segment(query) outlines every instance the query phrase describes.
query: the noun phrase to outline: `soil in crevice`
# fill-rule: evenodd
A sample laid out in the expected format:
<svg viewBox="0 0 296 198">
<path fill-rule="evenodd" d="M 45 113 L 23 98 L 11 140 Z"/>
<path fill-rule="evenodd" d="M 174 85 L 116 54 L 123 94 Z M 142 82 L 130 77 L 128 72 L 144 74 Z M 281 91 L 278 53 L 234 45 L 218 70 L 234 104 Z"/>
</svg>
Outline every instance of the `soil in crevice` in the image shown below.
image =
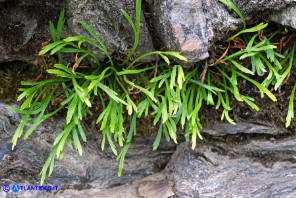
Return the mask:
<svg viewBox="0 0 296 198">
<path fill-rule="evenodd" d="M 1 102 L 10 103 L 15 103 L 17 102 L 17 98 L 20 93 L 19 89 L 21 84 L 21 81 L 28 81 L 33 80 L 37 76 L 39 71 L 38 70 L 36 66 L 24 62 L 18 61 L 14 61 L 16 62 L 5 62 L 0 64 L 0 77 L 1 81 L 0 90 L 0 100 Z"/>
</svg>

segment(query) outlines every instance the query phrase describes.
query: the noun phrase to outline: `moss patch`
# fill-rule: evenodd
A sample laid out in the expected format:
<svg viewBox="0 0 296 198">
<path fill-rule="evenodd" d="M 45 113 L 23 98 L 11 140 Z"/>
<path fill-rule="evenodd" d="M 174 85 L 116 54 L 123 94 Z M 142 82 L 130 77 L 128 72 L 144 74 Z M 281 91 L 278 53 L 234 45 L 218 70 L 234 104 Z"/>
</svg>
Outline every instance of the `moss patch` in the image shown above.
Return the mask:
<svg viewBox="0 0 296 198">
<path fill-rule="evenodd" d="M 17 61 L 17 62 L 0 63 L 0 77 L 1 81 L 0 88 L 0 100 L 7 103 L 15 103 L 17 99 L 19 93 L 18 89 L 20 86 L 20 82 L 23 81 L 33 80 L 38 74 L 38 70 L 36 66 L 27 64 L 27 63 Z"/>
</svg>

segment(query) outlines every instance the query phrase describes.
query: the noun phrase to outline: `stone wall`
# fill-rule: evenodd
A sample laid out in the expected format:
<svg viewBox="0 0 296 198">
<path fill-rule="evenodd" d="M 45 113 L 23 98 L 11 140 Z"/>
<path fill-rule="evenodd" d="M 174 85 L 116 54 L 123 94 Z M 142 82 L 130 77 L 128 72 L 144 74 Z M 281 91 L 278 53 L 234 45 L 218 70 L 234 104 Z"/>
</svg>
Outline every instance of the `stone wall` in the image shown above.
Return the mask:
<svg viewBox="0 0 296 198">
<path fill-rule="evenodd" d="M 118 164 L 110 149 L 101 152 L 98 131 L 86 126 L 88 142 L 83 145 L 84 152 L 82 157 L 75 151 L 66 148 L 63 160 L 57 160 L 53 175 L 46 180 L 46 184 L 59 186 L 59 191 L 55 192 L 26 191 L 18 194 L 10 192 L 6 193 L 0 190 L 0 197 L 115 197 L 145 197 L 149 198 L 186 197 L 296 197 L 296 185 L 295 134 L 282 128 L 261 122 L 256 124 L 239 121 L 236 126 L 223 123 L 217 123 L 202 130 L 204 141 L 199 141 L 195 150 L 191 150 L 182 138 L 178 139 L 179 145 L 163 141 L 157 151 L 152 151 L 153 137 L 141 137 L 137 136 L 127 154 L 122 177 L 117 177 Z M 82 20 L 94 27 L 112 53 L 128 54 L 133 42 L 133 32 L 119 10 L 124 9 L 134 17 L 134 0 L 113 1 L 77 0 L 58 1 L 28 0 L 0 0 L 0 62 L 17 61 L 34 62 L 41 43 L 50 39 L 47 23 L 51 20 L 56 22 L 61 9 L 65 8 L 67 18 L 64 35 L 87 34 L 77 23 Z M 159 48 L 168 50 L 181 51 L 193 63 L 208 57 L 211 43 L 224 39 L 231 33 L 240 29 L 243 25 L 234 12 L 216 0 L 147 0 L 143 2 L 140 44 L 137 53 L 142 53 Z M 63 127 L 63 121 L 58 118 L 51 119 L 42 124 L 26 142 L 20 139 L 15 150 L 11 150 L 11 139 L 20 120 L 18 115 L 5 109 L 6 104 L 0 102 L 0 185 L 9 184 L 38 185 L 41 169 L 52 147 L 53 141 Z M 274 22 L 296 28 L 296 0 L 290 0 L 252 0 L 234 1 L 244 14 L 249 25 L 259 21 Z"/>
<path fill-rule="evenodd" d="M 176 146 L 173 142 L 162 141 L 157 151 L 152 151 L 153 137 L 136 137 L 126 156 L 123 174 L 121 178 L 117 176 L 117 162 L 110 149 L 101 152 L 98 136 L 98 132 L 88 127 L 86 131 L 88 141 L 83 147 L 83 157 L 73 150 L 65 149 L 63 160 L 57 160 L 52 176 L 46 179 L 46 185 L 59 186 L 58 191 L 45 192 L 41 191 L 21 191 L 17 193 L 0 191 L 0 197 L 6 198 L 15 197 L 29 198 L 48 197 L 57 197 L 66 198 L 75 197 L 86 198 L 90 197 L 99 198 L 144 198 L 162 198 L 177 197 L 188 198 L 199 197 L 203 198 L 214 197 L 242 197 L 246 198 L 261 197 L 291 198 L 296 196 L 296 161 L 295 157 L 296 149 L 296 140 L 295 135 L 289 135 L 287 130 L 262 124 L 255 124 L 240 122 L 236 126 L 224 123 L 217 123 L 202 130 L 204 141 L 198 141 L 197 148 L 193 151 L 190 144 L 182 143 L 182 138 L 177 139 L 180 145 Z M 11 150 L 11 138 L 20 119 L 18 115 L 5 109 L 6 104 L 0 103 L 0 186 L 7 184 L 11 186 L 16 183 L 20 185 L 38 185 L 41 168 L 49 153 L 54 139 L 63 127 L 63 121 L 57 118 L 48 120 L 39 127 L 28 141 L 19 140 L 16 150 Z"/>
<path fill-rule="evenodd" d="M 62 8 L 65 8 L 67 21 L 64 36 L 68 35 L 87 34 L 78 24 L 79 21 L 84 21 L 93 26 L 101 37 L 111 53 L 121 53 L 126 54 L 131 48 L 133 41 L 133 33 L 129 25 L 119 10 L 124 9 L 134 18 L 135 9 L 134 0 L 113 1 L 105 0 L 101 1 L 89 0 L 45 1 L 37 0 L 24 1 L 16 0 L 1 0 L 0 5 L 0 62 L 19 60 L 31 62 L 35 60 L 36 56 L 36 52 L 40 47 L 41 43 L 49 39 L 48 22 L 51 20 L 56 22 L 59 13 Z M 232 10 L 223 5 L 217 0 L 188 0 L 184 1 L 176 0 L 145 0 L 143 3 L 140 44 L 139 42 L 138 53 L 144 53 L 153 50 L 155 47 L 167 50 L 180 51 L 189 59 L 190 64 L 209 57 L 209 47 L 214 41 L 222 39 L 230 35 L 226 34 L 235 31 L 242 27 L 241 21 Z M 244 14 L 249 23 L 262 20 L 265 22 L 273 21 L 278 23 L 296 28 L 295 16 L 296 0 L 278 0 L 270 1 L 266 0 L 246 1 L 234 1 Z"/>
</svg>

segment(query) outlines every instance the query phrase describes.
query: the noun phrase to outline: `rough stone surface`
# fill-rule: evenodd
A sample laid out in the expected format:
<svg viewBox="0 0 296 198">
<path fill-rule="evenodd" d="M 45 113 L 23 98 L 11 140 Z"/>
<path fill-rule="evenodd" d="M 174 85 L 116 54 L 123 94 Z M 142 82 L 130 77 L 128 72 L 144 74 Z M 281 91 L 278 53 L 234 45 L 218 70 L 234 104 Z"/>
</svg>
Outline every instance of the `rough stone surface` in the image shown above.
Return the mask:
<svg viewBox="0 0 296 198">
<path fill-rule="evenodd" d="M 180 143 L 175 151 L 175 144 L 162 142 L 158 151 L 152 151 L 153 138 L 136 137 L 126 157 L 123 176 L 117 178 L 117 163 L 111 151 L 107 148 L 103 153 L 99 147 L 99 140 L 95 131 L 87 128 L 88 143 L 83 145 L 84 151 L 82 158 L 76 151 L 66 149 L 63 160 L 57 160 L 53 175 L 46 180 L 46 185 L 58 185 L 60 190 L 51 192 L 37 191 L 24 191 L 17 193 L 6 193 L 0 190 L 0 197 L 8 198 L 13 197 L 26 197 L 31 198 L 46 197 L 50 198 L 57 197 L 65 198 L 76 197 L 86 198 L 91 197 L 101 198 L 108 197 L 155 198 L 182 197 L 186 198 L 197 197 L 205 198 L 220 197 L 261 197 L 292 198 L 296 197 L 296 140 L 295 135 L 289 136 L 278 129 L 268 126 L 242 122 L 235 125 L 220 123 L 215 124 L 211 127 L 203 129 L 204 141 L 199 141 L 196 149 L 192 150 L 190 144 Z M 11 150 L 11 138 L 20 119 L 18 115 L 5 109 L 6 104 L 0 103 L 0 185 L 17 183 L 21 185 L 38 185 L 39 173 L 44 162 L 51 148 L 54 139 L 63 126 L 61 119 L 56 118 L 41 125 L 27 141 L 20 140 L 15 150 Z"/>
<path fill-rule="evenodd" d="M 94 188 L 78 190 L 72 189 L 67 189 L 53 193 L 53 192 L 30 191 L 22 192 L 18 195 L 14 194 L 14 197 L 27 198 L 36 198 L 40 197 L 49 198 L 56 198 L 54 197 L 63 198 L 70 198 L 74 197 L 89 198 L 128 198 L 156 198 L 154 197 L 162 198 L 166 198 L 174 196 L 173 187 L 173 183 L 169 181 L 165 175 L 161 173 L 157 173 L 152 175 L 136 181 L 132 182 L 133 183 L 107 188 Z M 2 197 L 10 197 L 13 195 L 10 193 L 5 193 L 1 190 L 0 195 Z"/>
<path fill-rule="evenodd" d="M 126 54 L 132 46 L 134 39 L 134 33 L 130 25 L 123 15 L 121 9 L 125 10 L 131 17 L 135 21 L 135 1 L 133 0 L 112 1 L 108 0 L 99 1 L 93 0 L 84 0 L 80 1 L 74 0 L 68 0 L 67 12 L 69 17 L 68 21 L 70 30 L 75 34 L 86 34 L 87 32 L 79 26 L 79 21 L 84 21 L 93 27 L 101 38 L 104 43 L 111 54 L 120 51 Z M 154 50 L 151 38 L 147 28 L 143 14 L 141 14 L 141 28 L 139 44 L 138 50 L 137 52 L 141 54 L 149 52 Z"/>
<path fill-rule="evenodd" d="M 146 138 L 140 137 L 135 140 L 130 148 L 125 161 L 123 174 L 120 178 L 117 175 L 118 164 L 115 157 L 108 147 L 105 151 L 101 151 L 97 131 L 92 131 L 90 128 L 87 132 L 89 141 L 84 147 L 84 152 L 82 157 L 75 151 L 71 150 L 66 147 L 63 160 L 56 160 L 55 169 L 51 177 L 46 180 L 46 184 L 53 185 L 58 185 L 60 190 L 65 189 L 74 189 L 76 190 L 94 188 L 109 188 L 129 183 L 160 171 L 165 166 L 175 149 L 175 144 L 163 142 L 157 152 L 152 151 L 153 137 Z M 27 141 L 20 140 L 14 150 L 11 150 L 11 138 L 19 121 L 19 117 L 5 109 L 6 105 L 1 103 L 0 108 L 0 185 L 16 183 L 30 185 L 37 185 L 40 178 L 39 174 L 44 163 L 50 151 L 53 142 L 58 133 L 62 130 L 63 122 L 59 119 L 51 120 L 41 125 Z M 148 189 L 154 187 L 153 183 L 142 186 L 142 193 Z M 169 185 L 166 183 L 159 183 L 163 185 Z"/>
<path fill-rule="evenodd" d="M 7 61 L 13 61 L 17 60 L 26 61 L 33 61 L 36 57 L 36 50 L 40 47 L 41 43 L 49 39 L 48 24 L 50 20 L 55 20 L 58 15 L 60 10 L 63 3 L 61 2 L 30 0 L 21 1 L 15 0 L 17 1 L 8 1 L 0 2 L 0 62 Z"/>
<path fill-rule="evenodd" d="M 84 1 L 71 0 L 53 3 L 50 1 L 41 1 L 37 0 L 27 1 L 8 1 L 0 2 L 0 62 L 19 60 L 31 62 L 36 59 L 37 50 L 40 50 L 41 43 L 51 38 L 48 29 L 48 25 L 51 20 L 56 22 L 60 11 L 65 7 L 67 22 L 64 28 L 65 32 L 64 35 L 88 34 L 79 24 L 78 21 L 85 21 L 95 29 L 107 47 L 111 54 L 115 52 L 119 52 L 127 54 L 131 48 L 134 40 L 134 34 L 131 27 L 120 11 L 121 8 L 131 15 L 133 20 L 135 17 L 135 6 L 133 0 L 115 1 L 102 1 L 82 0 Z M 143 15 L 142 16 L 141 31 L 139 45 L 137 52 L 139 54 L 145 53 L 154 49 L 152 43 Z"/>
<path fill-rule="evenodd" d="M 28 191 L 17 194 L 0 191 L 0 197 L 82 197 L 164 197 L 263 197 L 296 198 L 296 138 L 285 130 L 265 125 L 242 122 L 235 126 L 223 123 L 214 125 L 203 130 L 204 141 L 199 143 L 195 150 L 190 150 L 190 145 L 182 143 L 177 147 L 172 143 L 162 142 L 158 151 L 152 152 L 153 137 L 137 137 L 127 154 L 122 178 L 117 176 L 117 163 L 109 147 L 102 153 L 99 145 L 100 141 L 97 131 L 86 127 L 88 142 L 83 146 L 84 152 L 82 158 L 76 151 L 65 149 L 64 160 L 57 160 L 53 175 L 46 180 L 46 184 L 59 186 L 59 192 Z M 33 0 L 0 0 L 0 62 L 17 60 L 34 61 L 37 50 L 42 42 L 50 38 L 48 31 L 48 21 L 55 21 L 61 9 L 66 8 L 67 17 L 66 32 L 73 34 L 86 34 L 77 23 L 80 20 L 86 21 L 96 29 L 111 52 L 127 53 L 133 43 L 133 32 L 118 9 L 123 9 L 130 13 L 134 13 L 134 5 L 132 0 L 116 1 L 70 0 L 57 2 Z M 233 11 L 215 0 L 178 1 L 174 0 L 146 0 L 145 19 L 142 15 L 142 35 L 138 52 L 143 53 L 153 49 L 151 40 L 160 41 L 167 50 L 182 51 L 192 63 L 208 57 L 209 46 L 217 39 L 222 39 L 227 32 L 237 30 L 242 24 Z M 58 118 L 52 119 L 41 125 L 27 141 L 19 140 L 16 150 L 11 150 L 11 138 L 20 120 L 18 115 L 5 109 L 6 104 L 0 103 L 0 185 L 9 184 L 38 185 L 40 171 L 50 151 L 53 141 L 62 128 L 63 122 Z M 273 21 L 296 28 L 295 0 L 251 0 L 235 1 L 250 22 L 258 20 Z M 149 19 L 149 25 L 144 21 Z"/>
<path fill-rule="evenodd" d="M 194 151 L 190 150 L 190 146 L 184 144 L 179 146 L 165 170 L 171 176 L 171 180 L 175 185 L 175 196 L 187 198 L 196 197 L 206 198 L 215 197 L 244 197 L 242 198 L 264 197 L 291 198 L 296 196 L 296 172 L 295 149 L 296 138 L 290 140 L 281 142 L 263 141 L 251 141 L 248 143 L 244 143 L 243 149 L 241 150 L 242 145 L 233 145 L 225 143 L 217 144 L 211 144 L 203 145 Z M 278 155 L 273 154 L 268 157 L 268 153 L 273 151 L 282 153 Z M 272 163 L 266 166 L 266 158 L 269 158 Z M 287 156 L 285 158 L 278 157 L 283 154 Z M 240 154 L 235 152 L 240 150 Z"/>
<path fill-rule="evenodd" d="M 287 7 L 287 6 L 295 4 L 296 2 L 295 0 L 251 0 L 253 1 L 247 0 L 233 0 L 233 1 L 241 11 L 242 11 L 250 17 L 254 14 L 261 14 L 258 16 L 255 15 L 254 17 L 257 17 L 264 16 L 262 12 L 269 11 L 277 11 Z"/>
<path fill-rule="evenodd" d="M 227 135 L 246 134 L 257 134 L 276 135 L 285 133 L 288 132 L 284 129 L 271 128 L 270 126 L 255 124 L 244 122 L 240 122 L 242 123 L 237 123 L 234 128 L 230 123 L 216 123 L 212 126 L 207 128 L 204 130 L 202 130 L 202 133 L 210 134 L 212 136 L 223 136 Z"/>
<path fill-rule="evenodd" d="M 50 1 L 29 0 L 23 1 L 18 0 L 10 1 L 0 1 L 0 62 L 17 60 L 28 61 L 34 61 L 36 57 L 36 51 L 40 48 L 40 44 L 50 38 L 48 27 L 49 20 L 56 21 L 61 9 L 65 7 L 67 20 L 65 29 L 66 31 L 65 35 L 86 34 L 88 33 L 77 23 L 82 20 L 93 26 L 111 53 L 120 53 L 127 54 L 131 48 L 133 41 L 133 33 L 131 28 L 119 9 L 124 9 L 134 18 L 135 9 L 134 0 L 113 1 L 77 0 L 58 1 L 54 3 Z M 209 57 L 209 51 L 214 41 L 222 39 L 228 35 L 228 33 L 238 30 L 242 25 L 240 20 L 234 12 L 226 6 L 216 0 L 188 0 L 184 1 L 176 0 L 146 0 L 143 12 L 141 22 L 141 34 L 137 54 L 147 52 L 153 50 L 155 46 L 163 47 L 167 50 L 173 50 L 182 52 L 188 59 L 189 64 Z M 273 21 L 295 28 L 295 0 L 256 0 L 252 1 L 244 0 L 235 0 L 234 2 L 243 13 L 247 19 L 248 23 L 252 23 L 264 20 L 266 22 Z"/>
<path fill-rule="evenodd" d="M 229 11 L 230 10 L 225 9 L 225 6 L 217 1 L 213 0 L 207 0 L 208 5 L 209 9 L 209 12 L 205 13 L 206 14 L 209 21 L 207 25 L 208 29 L 210 29 L 213 33 L 212 37 L 209 38 L 208 46 L 209 44 L 215 41 L 223 39 L 227 33 L 228 32 L 232 32 L 236 30 L 242 26 L 241 20 L 238 18 L 234 16 L 233 17 Z"/>
<path fill-rule="evenodd" d="M 208 20 L 206 14 L 209 10 L 208 5 L 205 0 L 199 1 L 195 1 L 187 0 L 185 1 L 173 0 L 163 1 L 150 1 L 150 14 L 152 15 L 154 27 L 164 46 L 168 49 L 175 51 L 180 51 L 192 62 L 196 62 L 203 59 L 209 57 L 208 50 L 208 41 L 212 34 L 211 29 L 208 28 Z"/>
<path fill-rule="evenodd" d="M 296 29 L 296 6 L 291 6 L 277 13 L 271 15 L 270 17 L 272 21 L 279 23 L 283 25 L 292 27 L 292 28 Z"/>
</svg>

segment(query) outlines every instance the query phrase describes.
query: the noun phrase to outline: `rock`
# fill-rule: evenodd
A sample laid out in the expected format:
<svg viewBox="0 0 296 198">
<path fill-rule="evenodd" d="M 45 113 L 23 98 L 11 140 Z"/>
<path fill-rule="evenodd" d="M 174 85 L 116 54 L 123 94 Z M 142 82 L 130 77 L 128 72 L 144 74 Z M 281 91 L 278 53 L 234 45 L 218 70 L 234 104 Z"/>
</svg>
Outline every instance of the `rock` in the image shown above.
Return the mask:
<svg viewBox="0 0 296 198">
<path fill-rule="evenodd" d="M 59 197 L 63 198 L 78 197 L 142 197 L 151 198 L 158 197 L 162 198 L 175 197 L 242 197 L 292 197 L 296 197 L 296 160 L 295 156 L 296 148 L 296 138 L 271 127 L 244 122 L 233 125 L 222 123 L 203 129 L 204 140 L 199 142 L 196 149 L 192 150 L 190 144 L 180 142 L 176 151 L 174 143 L 161 142 L 158 151 L 152 151 L 153 137 L 136 137 L 126 156 L 123 174 L 121 178 L 117 176 L 117 163 L 110 147 L 102 152 L 96 130 L 88 127 L 86 131 L 88 142 L 83 145 L 84 151 L 82 156 L 66 147 L 63 160 L 56 160 L 55 169 L 51 177 L 47 178 L 46 185 L 58 186 L 58 191 L 53 190 L 49 192 L 39 191 L 23 191 L 18 193 L 19 197 Z M 40 170 L 50 151 L 54 139 L 63 128 L 63 121 L 59 118 L 50 119 L 41 125 L 27 141 L 19 140 L 16 150 L 12 150 L 10 141 L 19 120 L 19 116 L 3 108 L 7 105 L 0 103 L 0 132 L 0 185 L 9 184 L 11 188 L 14 183 L 25 186 L 32 185 L 38 185 Z M 0 197 L 11 197 L 16 194 L 12 192 L 7 193 L 0 191 Z"/>
<path fill-rule="evenodd" d="M 176 194 L 177 197 L 246 197 L 281 197 L 283 198 L 296 196 L 296 162 L 294 154 L 296 151 L 295 142 L 296 144 L 296 137 L 291 139 L 278 141 L 272 140 L 268 141 L 252 140 L 248 142 L 244 141 L 241 144 L 236 142 L 231 143 L 214 141 L 209 143 L 202 143 L 196 150 L 192 151 L 189 145 L 185 144 L 179 145 L 170 162 L 166 168 L 167 174 L 171 176 L 170 180 L 175 184 Z"/>
<path fill-rule="evenodd" d="M 240 19 L 231 15 L 229 11 L 225 8 L 225 6 L 217 1 L 211 1 L 207 0 L 206 2 L 208 3 L 209 10 L 206 14 L 209 21 L 208 25 L 209 29 L 213 32 L 212 37 L 209 38 L 208 46 L 209 45 L 210 47 L 210 44 L 222 39 L 224 39 L 228 32 L 233 32 L 242 27 L 242 23 Z"/>
<path fill-rule="evenodd" d="M 168 198 L 174 195 L 172 184 L 170 181 L 168 181 L 165 175 L 160 173 L 157 173 L 139 180 L 133 182 L 129 184 L 126 184 L 109 188 L 95 188 L 79 190 L 71 189 L 67 189 L 62 191 L 54 192 L 30 191 L 20 192 L 22 198 L 24 197 L 33 198 L 43 197 L 50 198 L 55 198 L 53 197 L 62 198 L 70 198 L 74 197 L 89 198 L 87 197 L 104 198 L 106 197 L 111 198 L 156 198 L 154 197 L 163 198 Z M 7 195 L 11 195 L 11 193 L 5 193 L 1 190 L 0 195 L 2 197 L 6 197 Z"/>
<path fill-rule="evenodd" d="M 40 48 L 41 43 L 50 39 L 48 28 L 48 22 L 51 20 L 56 22 L 61 9 L 65 7 L 67 21 L 64 36 L 71 35 L 82 34 L 87 35 L 87 32 L 77 23 L 82 20 L 86 22 L 92 26 L 97 32 L 111 53 L 120 53 L 127 54 L 132 47 L 134 38 L 132 29 L 120 11 L 120 9 L 126 10 L 134 20 L 135 14 L 135 6 L 133 0 L 116 1 L 102 1 L 98 2 L 93 0 L 69 0 L 61 2 L 37 1 L 38 0 L 24 1 L 17 0 L 15 1 L 0 1 L 0 62 L 20 60 L 30 62 L 35 61 L 37 52 Z M 232 10 L 218 1 L 204 0 L 188 0 L 184 1 L 174 0 L 146 0 L 143 12 L 147 18 L 142 14 L 141 23 L 141 31 L 139 43 L 136 55 L 145 53 L 154 50 L 154 46 L 164 47 L 170 51 L 181 51 L 188 59 L 188 66 L 196 62 L 208 58 L 210 47 L 215 41 L 222 39 L 228 36 L 228 32 L 233 32 L 242 26 L 241 21 Z M 276 0 L 272 1 L 264 0 L 249 1 L 245 0 L 241 1 L 234 1 L 244 14 L 248 21 L 274 21 L 284 25 L 288 25 L 295 28 L 295 17 L 293 17 L 295 0 Z M 273 13 L 269 18 L 269 13 Z"/>
<path fill-rule="evenodd" d="M 134 41 L 134 33 L 131 26 L 128 22 L 124 17 L 121 11 L 121 8 L 128 13 L 135 22 L 135 0 L 129 0 L 117 1 L 117 2 L 105 0 L 104 1 L 86 0 L 81 1 L 73 0 L 68 0 L 67 11 L 68 16 L 69 28 L 74 35 L 87 34 L 87 32 L 79 26 L 79 21 L 83 21 L 87 23 L 93 27 L 104 43 L 111 54 L 115 52 L 121 52 L 127 54 L 130 50 Z M 154 50 L 151 38 L 147 28 L 143 14 L 141 14 L 141 30 L 140 35 L 139 46 L 136 53 L 143 54 Z"/>
<path fill-rule="evenodd" d="M 138 187 L 138 193 L 140 197 L 147 198 L 151 198 L 160 197 L 165 198 L 173 196 L 175 194 L 173 191 L 173 183 L 168 180 L 163 174 L 156 174 L 145 178 L 140 181 Z"/>
<path fill-rule="evenodd" d="M 229 123 L 216 123 L 212 126 L 208 127 L 201 131 L 203 133 L 209 134 L 212 136 L 223 136 L 228 135 L 247 134 L 259 134 L 274 135 L 283 134 L 287 132 L 286 129 L 280 129 L 264 125 L 255 124 L 244 122 L 240 122 L 235 125 L 235 127 Z"/>
<path fill-rule="evenodd" d="M 5 137 L 12 136 L 13 133 L 16 128 L 16 123 L 17 125 L 20 120 L 20 116 L 17 114 L 11 111 L 7 108 L 8 106 L 12 107 L 16 107 L 16 105 L 12 104 L 8 105 L 10 104 L 1 103 L 0 101 L 0 111 L 1 109 L 0 118 L 0 127 L 1 135 L 0 139 Z"/>
<path fill-rule="evenodd" d="M 167 49 L 171 51 L 179 51 L 189 59 L 189 62 L 196 62 L 204 59 L 209 57 L 208 50 L 208 41 L 212 34 L 211 30 L 208 26 L 208 20 L 206 14 L 209 10 L 208 5 L 205 0 L 199 1 L 194 1 L 188 0 L 184 1 L 174 0 L 166 0 L 162 1 L 148 1 L 150 9 L 150 13 L 152 17 L 153 24 L 158 36 L 162 42 L 163 46 Z"/>
<path fill-rule="evenodd" d="M 95 29 L 107 47 L 111 54 L 115 52 L 119 52 L 127 54 L 130 50 L 134 41 L 134 34 L 131 27 L 119 9 L 127 11 L 131 16 L 133 20 L 135 16 L 135 8 L 134 1 L 130 0 L 121 1 L 117 3 L 113 3 L 109 1 L 100 2 L 89 0 L 82 1 L 72 0 L 65 2 L 58 2 L 54 3 L 45 1 L 32 0 L 34 1 L 17 1 L 13 3 L 10 1 L 0 2 L 0 62 L 18 60 L 30 62 L 36 60 L 37 51 L 40 50 L 41 43 L 50 39 L 49 31 L 49 21 L 56 21 L 62 8 L 66 8 L 67 14 L 66 13 L 67 22 L 64 28 L 65 32 L 65 36 L 69 35 L 88 34 L 78 23 L 80 21 L 85 21 Z M 141 54 L 154 50 L 152 43 L 151 38 L 148 32 L 143 15 L 142 14 L 141 33 L 137 54 Z"/>
<path fill-rule="evenodd" d="M 86 131 L 88 142 L 84 146 L 83 156 L 81 156 L 75 151 L 65 147 L 64 156 L 62 160 L 56 160 L 55 165 L 55 169 L 51 177 L 46 180 L 46 184 L 51 185 L 58 185 L 60 189 L 74 189 L 78 190 L 92 188 L 110 188 L 115 186 L 122 185 L 135 181 L 160 171 L 160 168 L 166 165 L 175 149 L 175 143 L 163 141 L 157 151 L 152 151 L 152 147 L 154 139 L 153 137 L 139 137 L 135 139 L 127 154 L 123 172 L 121 177 L 117 177 L 118 163 L 110 148 L 106 147 L 104 151 L 101 151 L 98 136 L 98 131 L 94 129 L 90 129 Z M 0 130 L 0 185 L 17 183 L 27 185 L 37 185 L 40 178 L 39 174 L 44 163 L 48 156 L 55 138 L 62 129 L 63 125 L 63 120 L 58 118 L 48 120 L 44 123 L 25 141 L 20 139 L 15 149 L 11 151 L 11 137 L 14 133 L 17 125 L 19 122 L 19 117 L 14 113 L 9 112 L 5 108 L 5 104 L 0 103 L 0 129 L 4 128 L 8 131 Z M 153 182 L 146 185 L 143 184 L 140 191 L 143 192 L 147 189 L 155 188 Z M 162 185 L 169 185 L 165 183 L 159 183 Z"/>
<path fill-rule="evenodd" d="M 279 12 L 273 14 L 272 13 L 270 17 L 272 21 L 279 23 L 283 25 L 292 27 L 292 28 L 296 29 L 296 6 L 292 6 L 287 8 Z"/>
<path fill-rule="evenodd" d="M 55 20 L 58 15 L 63 3 L 59 2 L 33 0 L 17 1 L 5 1 L 0 2 L 0 62 L 9 61 L 14 61 L 18 60 L 30 62 L 36 60 L 36 50 L 40 47 L 41 43 L 49 39 L 50 38 L 48 29 L 48 25 L 50 20 Z"/>
<path fill-rule="evenodd" d="M 274 1 L 266 0 L 251 0 L 253 1 L 245 0 L 233 0 L 233 1 L 242 12 L 247 15 L 247 17 L 263 17 L 264 15 L 265 14 L 261 12 L 272 11 L 270 10 L 276 11 L 280 10 L 287 7 L 287 6 L 292 5 L 295 3 L 295 0 L 272 0 Z M 254 16 L 254 14 L 259 14 L 257 13 L 261 13 L 261 15 L 257 16 L 256 15 Z"/>
</svg>

